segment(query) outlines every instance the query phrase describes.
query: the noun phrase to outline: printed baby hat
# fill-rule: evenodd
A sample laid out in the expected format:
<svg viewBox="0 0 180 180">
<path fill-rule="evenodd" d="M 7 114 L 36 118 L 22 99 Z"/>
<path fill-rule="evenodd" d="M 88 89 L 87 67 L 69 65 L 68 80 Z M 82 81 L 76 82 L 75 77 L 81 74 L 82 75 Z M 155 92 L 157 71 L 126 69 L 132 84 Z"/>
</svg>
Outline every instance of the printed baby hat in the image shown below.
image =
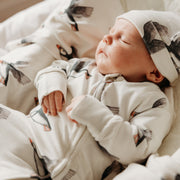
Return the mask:
<svg viewBox="0 0 180 180">
<path fill-rule="evenodd" d="M 126 13 L 118 17 L 118 19 L 120 18 L 124 18 L 130 21 L 137 29 L 143 39 L 148 50 L 151 56 L 154 63 L 162 75 L 167 78 L 170 82 L 171 83 L 175 81 L 180 73 L 180 17 L 179 15 L 172 12 L 159 11 L 147 10 L 134 10 Z"/>
</svg>

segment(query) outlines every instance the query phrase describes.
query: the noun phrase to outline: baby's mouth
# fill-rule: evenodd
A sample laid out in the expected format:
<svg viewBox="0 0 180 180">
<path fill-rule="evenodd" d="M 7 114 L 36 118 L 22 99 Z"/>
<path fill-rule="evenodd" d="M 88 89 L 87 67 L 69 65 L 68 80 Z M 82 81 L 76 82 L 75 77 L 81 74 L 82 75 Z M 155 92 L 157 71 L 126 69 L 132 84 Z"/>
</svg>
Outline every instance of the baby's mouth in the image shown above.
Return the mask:
<svg viewBox="0 0 180 180">
<path fill-rule="evenodd" d="M 102 48 L 100 49 L 98 54 L 104 54 L 107 58 L 107 55 Z"/>
</svg>

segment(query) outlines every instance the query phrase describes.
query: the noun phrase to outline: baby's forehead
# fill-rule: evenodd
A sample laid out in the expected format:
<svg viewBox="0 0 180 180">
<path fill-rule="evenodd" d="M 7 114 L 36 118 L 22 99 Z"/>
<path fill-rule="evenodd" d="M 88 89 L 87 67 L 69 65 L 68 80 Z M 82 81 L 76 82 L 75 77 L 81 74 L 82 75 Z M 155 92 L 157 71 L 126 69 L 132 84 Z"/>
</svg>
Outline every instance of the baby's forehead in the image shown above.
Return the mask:
<svg viewBox="0 0 180 180">
<path fill-rule="evenodd" d="M 115 30 L 125 34 L 131 37 L 131 38 L 140 39 L 142 40 L 142 38 L 140 34 L 139 33 L 139 32 L 136 27 L 132 22 L 127 19 L 123 18 L 119 17 L 121 18 L 117 18 L 113 26 L 110 30 L 111 32 Z"/>
<path fill-rule="evenodd" d="M 126 30 L 130 29 L 135 30 L 136 28 L 132 22 L 127 19 L 123 18 L 117 18 L 115 21 L 115 22 L 112 28 L 116 28 L 120 30 Z"/>
</svg>

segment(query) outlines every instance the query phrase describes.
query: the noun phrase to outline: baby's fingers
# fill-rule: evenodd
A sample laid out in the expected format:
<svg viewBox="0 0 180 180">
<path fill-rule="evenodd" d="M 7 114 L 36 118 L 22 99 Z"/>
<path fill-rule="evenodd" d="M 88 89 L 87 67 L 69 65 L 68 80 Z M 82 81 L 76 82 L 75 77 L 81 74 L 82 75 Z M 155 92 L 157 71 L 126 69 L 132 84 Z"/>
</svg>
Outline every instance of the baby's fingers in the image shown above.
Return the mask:
<svg viewBox="0 0 180 180">
<path fill-rule="evenodd" d="M 48 97 L 47 96 L 43 98 L 42 105 L 41 105 L 44 113 L 47 113 L 49 110 L 49 104 Z"/>
<path fill-rule="evenodd" d="M 72 106 L 70 105 L 66 107 L 66 110 L 68 118 L 73 122 L 77 124 L 79 123 L 75 120 L 73 119 L 72 119 L 70 115 L 72 108 Z"/>
<path fill-rule="evenodd" d="M 51 115 L 54 116 L 58 115 L 57 114 L 56 103 L 55 102 L 54 93 L 50 93 L 48 97 L 49 105 L 50 110 L 49 108 L 49 110 Z"/>
<path fill-rule="evenodd" d="M 46 105 L 45 107 L 42 103 L 42 108 L 44 113 L 46 114 L 48 111 L 46 107 Z"/>
<path fill-rule="evenodd" d="M 63 96 L 63 95 L 60 91 L 56 91 L 54 95 L 55 97 L 55 102 L 57 111 L 60 112 L 62 111 L 63 101 L 64 101 Z"/>
</svg>

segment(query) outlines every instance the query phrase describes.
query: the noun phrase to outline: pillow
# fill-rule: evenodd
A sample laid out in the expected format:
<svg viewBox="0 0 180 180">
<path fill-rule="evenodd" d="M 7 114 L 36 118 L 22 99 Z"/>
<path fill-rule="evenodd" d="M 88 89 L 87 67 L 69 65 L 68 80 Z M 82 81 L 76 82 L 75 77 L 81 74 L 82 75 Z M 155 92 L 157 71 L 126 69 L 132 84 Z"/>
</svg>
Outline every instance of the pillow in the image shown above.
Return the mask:
<svg viewBox="0 0 180 180">
<path fill-rule="evenodd" d="M 180 13 L 180 1 L 178 0 L 164 0 L 164 6 L 166 11 L 171 11 L 175 12 Z"/>
<path fill-rule="evenodd" d="M 128 0 L 121 0 L 121 2 L 123 6 L 126 11 L 133 10 L 144 10 L 148 9 L 161 10 L 161 11 L 164 10 L 164 4 L 163 0 L 159 0 L 155 1 L 149 0 L 143 1 L 145 0 L 134 0 L 136 1 Z"/>
<path fill-rule="evenodd" d="M 161 146 L 158 151 L 159 155 L 172 155 L 180 146 L 180 102 L 180 90 L 179 92 L 180 86 L 180 77 L 179 77 L 175 84 L 173 88 L 174 93 L 174 97 L 175 115 L 173 123 L 170 131 L 166 138 L 164 140 Z"/>
<path fill-rule="evenodd" d="M 47 17 L 56 7 L 58 4 L 62 4 L 63 6 L 63 1 L 55 0 L 52 0 L 48 1 L 44 1 L 32 6 L 24 10 L 23 10 L 4 21 L 5 22 L 0 23 L 0 40 L 1 38 L 0 44 L 0 48 L 5 48 L 6 43 L 9 41 L 25 36 L 34 32 Z"/>
</svg>

